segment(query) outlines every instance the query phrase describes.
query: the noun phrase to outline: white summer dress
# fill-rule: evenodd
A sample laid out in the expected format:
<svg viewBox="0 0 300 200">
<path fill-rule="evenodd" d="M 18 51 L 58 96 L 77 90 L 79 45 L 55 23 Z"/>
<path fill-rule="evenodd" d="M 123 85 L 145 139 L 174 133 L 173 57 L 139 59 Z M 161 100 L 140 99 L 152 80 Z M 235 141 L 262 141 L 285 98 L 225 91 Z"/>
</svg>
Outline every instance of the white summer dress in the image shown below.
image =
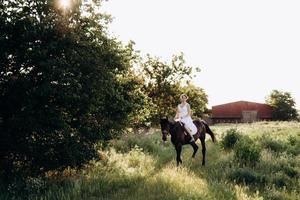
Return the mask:
<svg viewBox="0 0 300 200">
<path fill-rule="evenodd" d="M 193 122 L 192 118 L 188 114 L 188 104 L 186 104 L 183 106 L 182 107 L 180 103 L 178 106 L 178 108 L 180 120 L 183 124 L 184 122 L 185 127 L 191 130 L 193 136 L 194 135 L 197 133 L 197 128 Z"/>
</svg>

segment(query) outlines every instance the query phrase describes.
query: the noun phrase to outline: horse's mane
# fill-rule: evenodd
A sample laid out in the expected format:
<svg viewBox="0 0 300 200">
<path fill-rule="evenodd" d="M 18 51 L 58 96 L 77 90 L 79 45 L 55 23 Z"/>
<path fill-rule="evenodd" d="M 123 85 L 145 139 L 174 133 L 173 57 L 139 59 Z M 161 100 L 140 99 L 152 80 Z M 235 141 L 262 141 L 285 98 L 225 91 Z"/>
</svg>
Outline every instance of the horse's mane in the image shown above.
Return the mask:
<svg viewBox="0 0 300 200">
<path fill-rule="evenodd" d="M 176 121 L 175 120 L 171 118 L 171 119 L 168 120 L 170 124 L 171 125 L 175 125 Z"/>
<path fill-rule="evenodd" d="M 169 119 L 170 128 L 171 130 L 175 130 L 177 128 L 181 127 L 181 125 L 179 121 L 176 121 L 172 119 L 170 121 Z"/>
</svg>

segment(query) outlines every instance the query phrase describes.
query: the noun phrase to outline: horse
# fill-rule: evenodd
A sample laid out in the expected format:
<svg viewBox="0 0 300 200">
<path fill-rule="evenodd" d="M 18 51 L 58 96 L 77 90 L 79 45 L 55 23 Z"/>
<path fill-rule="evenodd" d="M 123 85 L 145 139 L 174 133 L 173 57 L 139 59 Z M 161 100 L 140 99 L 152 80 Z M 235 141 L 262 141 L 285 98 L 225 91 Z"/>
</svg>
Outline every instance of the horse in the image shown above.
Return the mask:
<svg viewBox="0 0 300 200">
<path fill-rule="evenodd" d="M 197 128 L 197 132 L 194 136 L 194 141 L 191 142 L 191 137 L 187 132 L 185 129 L 184 125 L 180 122 L 171 121 L 167 118 L 161 118 L 160 121 L 161 130 L 162 134 L 162 139 L 165 143 L 167 140 L 167 135 L 170 134 L 171 136 L 171 141 L 175 147 L 176 152 L 177 156 L 176 155 L 177 166 L 182 163 L 181 156 L 182 146 L 185 145 L 189 144 L 193 147 L 193 151 L 192 158 L 195 158 L 195 156 L 198 150 L 198 146 L 195 142 L 199 139 L 200 139 L 202 147 L 202 166 L 206 165 L 205 164 L 205 153 L 206 155 L 205 137 L 207 132 L 211 137 L 213 142 L 217 141 L 216 140 L 214 133 L 212 132 L 207 123 L 203 120 L 198 119 L 194 120 L 193 121 Z"/>
</svg>

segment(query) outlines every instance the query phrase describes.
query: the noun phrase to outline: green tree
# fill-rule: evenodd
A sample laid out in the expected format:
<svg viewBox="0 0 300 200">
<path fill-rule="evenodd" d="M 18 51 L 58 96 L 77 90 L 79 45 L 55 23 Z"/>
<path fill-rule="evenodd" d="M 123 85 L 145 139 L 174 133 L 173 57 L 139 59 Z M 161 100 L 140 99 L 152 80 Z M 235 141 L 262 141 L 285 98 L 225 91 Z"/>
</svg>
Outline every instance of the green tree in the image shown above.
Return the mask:
<svg viewBox="0 0 300 200">
<path fill-rule="evenodd" d="M 24 0 L 17 0 L 11 1 L 1 0 L 0 8 L 0 117 L 2 122 L 0 128 L 0 149 L 1 161 L 7 164 L 0 167 L 6 170 L 5 174 L 20 172 L 29 175 L 36 175 L 48 170 L 62 168 L 68 166 L 80 166 L 96 156 L 95 144 L 100 140 L 106 140 L 110 139 L 124 130 L 131 116 L 138 112 L 146 97 L 141 91 L 142 88 L 131 69 L 134 54 L 132 44 L 125 47 L 115 39 L 108 36 L 106 27 L 110 20 L 109 16 L 98 13 L 100 2 L 93 0 L 91 4 L 74 1 L 70 7 L 63 10 L 54 0 L 42 0 L 38 1 Z"/>
<path fill-rule="evenodd" d="M 206 111 L 207 109 L 208 97 L 204 90 L 205 89 L 200 88 L 190 83 L 189 84 L 183 87 L 182 87 L 181 91 L 183 91 L 180 93 L 185 93 L 187 94 L 189 98 L 189 102 L 192 106 L 192 112 L 194 117 L 203 117 L 203 115 Z"/>
<path fill-rule="evenodd" d="M 176 111 L 176 107 L 179 102 L 179 96 L 183 93 L 187 93 L 189 97 L 189 100 L 193 107 L 193 110 L 196 116 L 200 116 L 204 111 L 206 107 L 207 101 L 207 96 L 204 91 L 204 90 L 195 86 L 191 82 L 193 75 L 193 68 L 187 65 L 184 59 L 184 55 L 182 53 L 173 57 L 170 63 L 164 62 L 158 58 L 149 56 L 147 57 L 146 61 L 142 62 L 141 66 L 142 70 L 142 77 L 144 78 L 145 82 L 144 90 L 147 95 L 152 101 L 152 106 L 151 110 L 152 116 L 152 122 L 156 122 L 162 116 L 174 116 Z"/>
<path fill-rule="evenodd" d="M 286 92 L 279 91 L 277 90 L 273 90 L 270 95 L 266 98 L 266 103 L 273 107 L 273 118 L 276 120 L 295 120 L 297 117 L 297 111 L 295 107 L 296 104 L 290 93 Z"/>
</svg>

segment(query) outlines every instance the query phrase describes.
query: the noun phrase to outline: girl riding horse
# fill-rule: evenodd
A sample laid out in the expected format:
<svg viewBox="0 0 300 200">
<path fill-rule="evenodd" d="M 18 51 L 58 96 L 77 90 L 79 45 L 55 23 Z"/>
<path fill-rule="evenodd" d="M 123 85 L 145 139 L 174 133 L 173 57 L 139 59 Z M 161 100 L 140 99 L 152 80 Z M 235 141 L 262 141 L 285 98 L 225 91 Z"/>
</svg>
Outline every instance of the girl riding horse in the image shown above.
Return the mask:
<svg viewBox="0 0 300 200">
<path fill-rule="evenodd" d="M 177 108 L 177 112 L 175 117 L 176 121 L 171 121 L 167 118 L 162 118 L 160 121 L 163 142 L 167 140 L 167 135 L 171 133 L 171 140 L 176 149 L 177 157 L 176 155 L 177 165 L 182 164 L 181 155 L 182 145 L 190 144 L 193 148 L 194 151 L 192 157 L 194 158 L 198 149 L 198 145 L 194 142 L 198 139 L 200 139 L 202 147 L 202 165 L 205 165 L 205 153 L 206 155 L 205 137 L 207 132 L 210 135 L 214 143 L 215 142 L 215 138 L 214 134 L 209 127 L 207 123 L 203 120 L 198 119 L 193 121 L 191 117 L 191 110 L 189 105 L 186 101 L 188 98 L 186 94 L 182 94 L 180 98 L 181 102 Z M 187 132 L 189 134 L 184 134 Z"/>
<path fill-rule="evenodd" d="M 177 106 L 177 110 L 175 118 L 175 120 L 182 122 L 187 132 L 191 137 L 190 143 L 191 142 L 195 141 L 194 140 L 193 134 L 194 136 L 197 132 L 197 128 L 193 122 L 191 116 L 191 112 L 190 105 L 187 103 L 188 97 L 186 94 L 182 94 L 180 97 L 180 99 L 181 103 Z"/>
</svg>

